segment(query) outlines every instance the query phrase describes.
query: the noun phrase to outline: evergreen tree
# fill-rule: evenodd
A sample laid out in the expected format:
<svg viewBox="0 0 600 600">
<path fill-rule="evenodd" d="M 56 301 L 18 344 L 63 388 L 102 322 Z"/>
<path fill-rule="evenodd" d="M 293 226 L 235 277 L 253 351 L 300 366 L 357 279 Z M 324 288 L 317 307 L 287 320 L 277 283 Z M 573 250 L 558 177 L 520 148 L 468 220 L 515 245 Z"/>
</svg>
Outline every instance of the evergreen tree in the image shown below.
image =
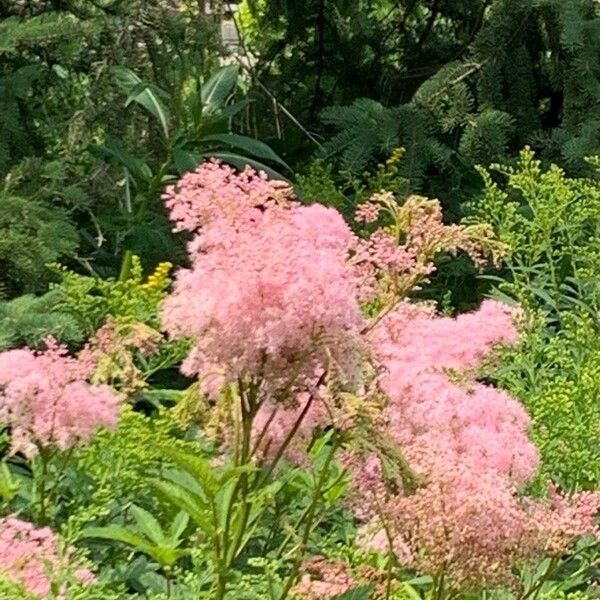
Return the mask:
<svg viewBox="0 0 600 600">
<path fill-rule="evenodd" d="M 321 133 L 331 138 L 324 146 L 328 155 L 340 155 L 342 167 L 360 172 L 383 158 L 392 146 L 405 146 L 404 175 L 411 178 L 415 189 L 442 196 L 447 202 L 458 201 L 481 184 L 472 167 L 513 156 L 528 143 L 543 157 L 562 163 L 574 174 L 588 170 L 584 157 L 600 152 L 600 4 L 592 0 L 490 0 L 479 1 L 435 0 L 370 1 L 308 0 L 269 2 L 246 0 L 240 19 L 248 47 L 257 58 L 255 73 L 292 112 L 318 127 L 318 115 L 322 117 Z M 267 36 L 256 35 L 268 22 L 276 24 Z"/>
</svg>

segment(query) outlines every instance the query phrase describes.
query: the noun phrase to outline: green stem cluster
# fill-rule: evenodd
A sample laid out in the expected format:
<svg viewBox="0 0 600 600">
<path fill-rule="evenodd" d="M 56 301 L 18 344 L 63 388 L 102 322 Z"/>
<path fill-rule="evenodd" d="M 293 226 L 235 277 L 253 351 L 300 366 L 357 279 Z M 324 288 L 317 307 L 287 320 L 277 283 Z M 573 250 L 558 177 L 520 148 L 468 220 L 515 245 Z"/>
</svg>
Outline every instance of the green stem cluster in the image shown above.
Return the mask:
<svg viewBox="0 0 600 600">
<path fill-rule="evenodd" d="M 243 550 L 247 540 L 246 532 L 253 509 L 253 498 L 258 497 L 258 493 L 271 479 L 274 471 L 291 443 L 314 401 L 313 397 L 309 398 L 288 434 L 274 453 L 274 458 L 257 471 L 250 469 L 254 462 L 258 446 L 267 433 L 263 430 L 253 445 L 253 429 L 255 418 L 263 403 L 260 393 L 260 383 L 254 382 L 248 384 L 238 380 L 239 408 L 234 441 L 234 462 L 241 470 L 227 503 L 224 521 L 224 526 L 214 541 L 216 552 L 216 579 L 215 600 L 223 600 L 227 594 L 227 583 L 233 563 Z M 302 534 L 299 542 L 294 549 L 295 558 L 279 600 L 286 600 L 298 577 L 303 558 L 311 535 L 318 520 L 318 508 L 327 479 L 330 465 L 339 446 L 339 440 L 331 444 L 330 451 L 316 479 L 315 485 L 309 505 L 298 524 L 298 528 L 302 527 Z M 266 428 L 273 420 L 268 419 Z"/>
</svg>

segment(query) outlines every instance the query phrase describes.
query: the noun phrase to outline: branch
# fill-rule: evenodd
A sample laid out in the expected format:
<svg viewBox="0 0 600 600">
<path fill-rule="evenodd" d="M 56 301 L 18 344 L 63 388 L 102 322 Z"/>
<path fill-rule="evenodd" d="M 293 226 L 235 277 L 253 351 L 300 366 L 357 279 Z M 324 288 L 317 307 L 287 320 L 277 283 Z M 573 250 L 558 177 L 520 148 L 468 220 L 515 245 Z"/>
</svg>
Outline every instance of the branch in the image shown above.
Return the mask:
<svg viewBox="0 0 600 600">
<path fill-rule="evenodd" d="M 245 61 L 242 61 L 240 56 L 235 55 L 241 68 L 249 74 L 252 79 L 267 95 L 283 114 L 287 116 L 290 121 L 314 143 L 320 148 L 324 147 L 319 140 L 298 121 L 298 120 L 276 97 L 259 78 L 256 72 L 253 68 L 253 59 L 248 50 L 243 38 L 241 30 L 235 12 L 231 10 L 231 6 L 228 0 L 227 5 L 232 15 L 232 19 L 240 42 L 240 46 L 244 55 Z"/>
<path fill-rule="evenodd" d="M 432 6 L 430 10 L 430 14 L 428 20 L 424 29 L 417 41 L 415 48 L 420 49 L 427 38 L 430 34 L 433 28 L 436 19 L 439 13 L 440 4 L 440 0 L 433 0 Z"/>
</svg>

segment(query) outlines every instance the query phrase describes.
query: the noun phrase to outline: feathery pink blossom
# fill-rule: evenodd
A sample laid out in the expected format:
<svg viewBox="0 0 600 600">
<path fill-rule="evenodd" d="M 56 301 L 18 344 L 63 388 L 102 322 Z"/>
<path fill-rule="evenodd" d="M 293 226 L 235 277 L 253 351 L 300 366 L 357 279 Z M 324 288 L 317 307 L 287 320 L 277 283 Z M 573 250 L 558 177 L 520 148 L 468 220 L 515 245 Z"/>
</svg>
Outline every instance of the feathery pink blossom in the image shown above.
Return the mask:
<svg viewBox="0 0 600 600">
<path fill-rule="evenodd" d="M 405 302 L 384 318 L 370 336 L 383 366 L 381 385 L 390 400 L 386 411 L 390 434 L 402 448 L 413 467 L 429 475 L 435 472 L 443 472 L 451 465 L 459 464 L 470 468 L 474 475 L 492 470 L 507 476 L 517 483 L 523 483 L 531 478 L 538 466 L 538 454 L 527 436 L 530 420 L 526 412 L 518 402 L 502 391 L 464 378 L 466 371 L 473 368 L 487 356 L 495 345 L 516 343 L 518 336 L 513 321 L 516 315 L 514 310 L 501 303 L 488 300 L 476 311 L 453 318 L 437 316 L 431 308 Z M 462 373 L 462 381 L 448 377 L 448 368 Z"/>
<path fill-rule="evenodd" d="M 453 318 L 439 316 L 432 307 L 405 302 L 380 321 L 369 337 L 382 365 L 380 384 L 390 400 L 385 410 L 386 433 L 401 447 L 406 460 L 423 480 L 413 493 L 387 493 L 381 485 L 371 481 L 377 473 L 376 463 L 349 461 L 356 474 L 358 490 L 365 489 L 356 502 L 363 517 L 383 515 L 392 534 L 393 550 L 400 549 L 402 561 L 424 573 L 443 576 L 450 589 L 476 589 L 514 582 L 512 570 L 515 565 L 551 552 L 561 554 L 580 535 L 598 533 L 595 521 L 600 504 L 600 494 L 586 494 L 567 499 L 555 492 L 548 503 L 520 496 L 518 488 L 529 481 L 536 472 L 539 460 L 535 447 L 528 437 L 529 417 L 521 405 L 507 393 L 476 381 L 470 372 L 487 357 L 497 344 L 515 344 L 519 337 L 514 322 L 520 313 L 499 302 L 485 301 L 479 310 Z M 378 548 L 389 540 L 371 524 L 369 546 Z"/>
<path fill-rule="evenodd" d="M 68 549 L 61 555 L 58 541 L 54 533 L 48 527 L 38 528 L 13 516 L 9 516 L 0 519 L 0 572 L 13 581 L 21 585 L 30 593 L 42 599 L 47 598 L 51 592 L 53 581 L 64 569 L 69 567 L 68 563 L 73 550 Z M 84 585 L 92 584 L 95 580 L 94 576 L 88 569 L 72 567 L 73 576 Z M 62 592 L 61 598 L 66 597 Z"/>
<path fill-rule="evenodd" d="M 199 233 L 190 245 L 191 268 L 177 273 L 173 294 L 164 303 L 163 325 L 174 337 L 195 337 L 198 343 L 182 367 L 187 375 L 199 374 L 206 391 L 213 394 L 224 383 L 241 377 L 258 376 L 274 390 L 290 384 L 289 377 L 310 377 L 331 359 L 351 371 L 364 322 L 357 299 L 356 284 L 346 258 L 354 237 L 338 212 L 319 205 L 303 206 L 291 201 L 280 202 L 276 196 L 285 192 L 282 185 L 270 182 L 248 170 L 236 176 L 227 166 L 207 163 L 169 192 L 167 202 L 174 218 L 191 226 L 190 206 L 198 216 Z M 180 205 L 184 206 L 186 217 L 178 216 Z"/>
<path fill-rule="evenodd" d="M 11 428 L 11 449 L 13 453 L 22 452 L 30 458 L 42 448 L 56 447 L 64 451 L 79 442 L 88 442 L 98 427 L 113 428 L 117 425 L 120 399 L 108 386 L 88 384 L 86 380 L 91 374 L 92 365 L 86 360 L 80 361 L 68 355 L 67 350 L 48 339 L 46 351 L 37 352 L 27 349 L 12 350 L 0 353 L 0 422 Z"/>
<path fill-rule="evenodd" d="M 184 174 L 176 184 L 167 187 L 162 197 L 170 213 L 170 218 L 174 222 L 176 231 L 196 231 L 214 221 L 223 220 L 233 223 L 240 219 L 259 213 L 274 203 L 287 201 L 292 195 L 292 189 L 286 182 L 268 179 L 267 175 L 263 172 L 258 173 L 249 167 L 238 173 L 231 166 L 212 160 L 204 163 L 194 171 Z"/>
</svg>

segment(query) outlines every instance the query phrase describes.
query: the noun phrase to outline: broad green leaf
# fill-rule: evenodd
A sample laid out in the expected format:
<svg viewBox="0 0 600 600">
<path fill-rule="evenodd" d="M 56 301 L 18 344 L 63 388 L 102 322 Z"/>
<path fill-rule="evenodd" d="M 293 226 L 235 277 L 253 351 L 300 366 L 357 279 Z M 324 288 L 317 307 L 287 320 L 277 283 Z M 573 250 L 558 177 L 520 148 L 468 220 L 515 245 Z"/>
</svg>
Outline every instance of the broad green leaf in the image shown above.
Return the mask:
<svg viewBox="0 0 600 600">
<path fill-rule="evenodd" d="M 220 108 L 225 102 L 234 89 L 237 82 L 239 70 L 238 65 L 229 65 L 220 68 L 216 73 L 212 75 L 206 83 L 202 86 L 201 97 L 204 108 L 208 111 L 214 111 Z"/>
<path fill-rule="evenodd" d="M 202 157 L 200 154 L 185 150 L 181 148 L 173 148 L 173 163 L 179 174 L 181 174 L 196 169 L 202 161 Z"/>
<path fill-rule="evenodd" d="M 158 544 L 152 545 L 146 539 L 127 528 L 117 525 L 110 525 L 105 527 L 85 529 L 80 536 L 84 538 L 95 538 L 121 542 L 126 544 L 141 552 L 146 554 L 163 566 L 171 566 L 189 551 L 179 549 L 165 545 Z"/>
<path fill-rule="evenodd" d="M 6 502 L 10 502 L 16 496 L 20 486 L 13 477 L 8 465 L 3 461 L 0 465 L 0 497 Z"/>
<path fill-rule="evenodd" d="M 178 466 L 194 477 L 194 478 L 204 491 L 208 498 L 214 497 L 219 488 L 219 482 L 214 468 L 209 461 L 197 455 L 183 452 L 172 448 L 164 448 L 163 453 L 169 458 Z"/>
<path fill-rule="evenodd" d="M 401 587 L 403 596 L 406 595 L 407 599 L 414 600 L 421 600 L 422 596 L 414 587 L 407 582 L 403 582 Z M 430 579 L 429 584 L 432 583 Z"/>
<path fill-rule="evenodd" d="M 99 152 L 110 158 L 114 159 L 117 163 L 129 170 L 134 178 L 147 182 L 152 179 L 152 172 L 149 166 L 142 160 L 134 156 L 126 150 L 120 141 L 114 138 L 110 138 L 98 148 Z"/>
<path fill-rule="evenodd" d="M 202 486 L 191 474 L 186 471 L 174 469 L 169 469 L 162 474 L 162 479 L 170 482 L 188 491 L 199 498 L 199 501 L 203 502 L 207 508 L 209 505 L 209 501 Z"/>
<path fill-rule="evenodd" d="M 361 586 L 350 590 L 340 595 L 335 596 L 332 600 L 369 600 L 374 590 L 374 585 L 370 584 L 369 585 Z"/>
<path fill-rule="evenodd" d="M 289 169 L 289 166 L 265 143 L 256 139 L 246 136 L 230 133 L 225 133 L 221 134 L 213 134 L 204 136 L 201 141 L 219 142 L 245 152 L 253 156 L 275 162 Z"/>
<path fill-rule="evenodd" d="M 135 520 L 138 527 L 147 538 L 157 545 L 162 545 L 166 543 L 165 537 L 159 523 L 154 516 L 144 509 L 136 505 L 132 505 L 130 510 Z"/>
<path fill-rule="evenodd" d="M 176 516 L 171 525 L 169 532 L 169 539 L 172 544 L 176 545 L 180 543 L 180 537 L 183 533 L 187 527 L 189 522 L 189 515 L 185 512 L 181 510 Z"/>
<path fill-rule="evenodd" d="M 202 503 L 201 499 L 184 489 L 169 482 L 158 480 L 149 480 L 149 485 L 166 498 L 170 502 L 177 507 L 187 513 L 194 522 L 207 536 L 211 536 L 214 532 L 213 516 L 211 511 Z"/>
<path fill-rule="evenodd" d="M 92 527 L 84 529 L 79 536 L 82 538 L 96 538 L 122 542 L 126 544 L 146 551 L 150 546 L 143 536 L 132 531 L 125 527 L 114 524 L 103 527 Z"/>
<path fill-rule="evenodd" d="M 126 106 L 133 100 L 142 106 L 158 119 L 161 124 L 165 137 L 169 138 L 169 128 L 168 124 L 169 116 L 168 109 L 159 96 L 167 96 L 165 92 L 156 86 L 148 84 L 144 84 L 140 78 L 131 70 L 121 66 L 116 66 L 112 68 L 112 72 L 115 76 L 118 84 L 128 95 Z"/>
<path fill-rule="evenodd" d="M 233 117 L 243 110 L 244 108 L 252 103 L 252 100 L 248 99 L 244 99 L 225 106 L 221 111 L 220 116 L 223 118 L 228 119 Z"/>
</svg>

